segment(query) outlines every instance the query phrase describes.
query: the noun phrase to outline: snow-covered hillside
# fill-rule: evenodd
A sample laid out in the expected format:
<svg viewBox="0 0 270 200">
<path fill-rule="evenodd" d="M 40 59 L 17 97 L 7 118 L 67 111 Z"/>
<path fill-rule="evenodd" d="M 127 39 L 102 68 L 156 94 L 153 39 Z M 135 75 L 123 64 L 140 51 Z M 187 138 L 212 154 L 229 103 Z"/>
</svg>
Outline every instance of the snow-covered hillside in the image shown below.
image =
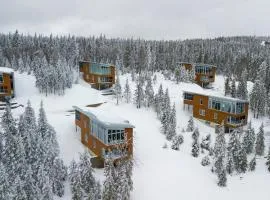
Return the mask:
<svg viewBox="0 0 270 200">
<path fill-rule="evenodd" d="M 163 149 L 162 147 L 166 141 L 165 137 L 160 130 L 161 124 L 153 110 L 145 108 L 138 109 L 132 104 L 121 103 L 117 107 L 116 100 L 111 96 L 101 96 L 99 91 L 92 89 L 88 84 L 81 80 L 79 84 L 73 85 L 72 89 L 67 89 L 65 96 L 51 96 L 40 95 L 35 87 L 35 80 L 33 76 L 24 74 L 15 73 L 16 98 L 16 102 L 26 105 L 28 98 L 31 102 L 33 107 L 37 112 L 41 100 L 43 100 L 45 109 L 47 113 L 49 122 L 53 125 L 56 130 L 62 156 L 66 165 L 74 158 L 78 159 L 78 153 L 83 151 L 85 147 L 81 144 L 79 135 L 75 132 L 74 115 L 71 111 L 73 105 L 87 105 L 95 103 L 106 102 L 111 106 L 111 114 L 115 113 L 128 120 L 135 126 L 134 139 L 134 155 L 136 162 L 133 175 L 134 187 L 132 194 L 132 199 L 146 200 L 153 199 L 189 199 L 194 200 L 200 199 L 204 200 L 219 199 L 241 199 L 252 200 L 256 198 L 265 199 L 269 199 L 270 195 L 270 190 L 267 189 L 270 182 L 270 173 L 267 172 L 265 165 L 265 159 L 261 159 L 257 160 L 257 168 L 255 172 L 248 172 L 242 176 L 228 176 L 228 186 L 224 188 L 219 188 L 216 184 L 217 179 L 215 174 L 211 174 L 210 167 L 201 167 L 201 157 L 195 158 L 191 156 L 191 133 L 182 133 L 184 137 L 184 142 L 181 146 L 179 151 L 174 151 L 169 148 Z M 186 89 L 203 90 L 195 84 L 182 83 L 176 84 L 170 80 L 165 80 L 161 74 L 157 74 L 157 83 L 153 86 L 156 92 L 161 82 L 164 88 L 169 88 L 169 92 L 172 102 L 176 103 L 177 121 L 177 132 L 181 133 L 182 128 L 186 128 L 187 122 L 191 114 L 187 111 L 183 111 L 182 95 L 182 91 Z M 211 133 L 214 139 L 214 129 L 195 119 L 195 124 L 199 129 L 201 136 Z M 224 78 L 218 75 L 213 90 L 217 93 L 223 94 L 223 88 Z M 266 140 L 270 141 L 270 136 L 268 132 L 270 131 L 269 122 L 264 119 L 266 125 L 265 131 L 268 136 Z M 95 174 L 102 182 L 103 178 L 103 170 L 95 170 Z M 120 80 L 123 87 L 127 78 L 131 80 L 130 75 L 122 75 Z M 258 120 L 252 120 L 257 133 L 257 131 L 262 119 Z M 17 118 L 22 112 L 23 108 L 12 110 Z M 66 187 L 66 195 L 61 199 L 70 199 L 70 191 Z M 252 84 L 248 83 L 248 89 L 252 88 Z M 131 88 L 135 87 L 133 82 Z"/>
</svg>

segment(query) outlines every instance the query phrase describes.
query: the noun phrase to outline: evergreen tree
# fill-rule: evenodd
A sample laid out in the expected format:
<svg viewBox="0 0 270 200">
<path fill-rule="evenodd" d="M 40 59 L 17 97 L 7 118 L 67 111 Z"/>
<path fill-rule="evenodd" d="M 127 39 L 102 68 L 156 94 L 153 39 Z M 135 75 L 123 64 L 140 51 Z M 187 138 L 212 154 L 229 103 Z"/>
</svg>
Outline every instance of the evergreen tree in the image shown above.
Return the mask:
<svg viewBox="0 0 270 200">
<path fill-rule="evenodd" d="M 171 110 L 170 116 L 169 118 L 169 122 L 168 133 L 166 137 L 169 141 L 170 140 L 176 135 L 176 113 L 175 104 L 174 104 Z"/>
<path fill-rule="evenodd" d="M 211 142 L 211 136 L 209 133 L 207 136 L 203 138 L 200 146 L 201 148 L 206 150 L 209 151 Z"/>
<path fill-rule="evenodd" d="M 228 152 L 227 155 L 226 171 L 226 172 L 231 175 L 234 171 L 235 169 L 234 168 L 234 164 L 233 157 L 231 152 Z"/>
<path fill-rule="evenodd" d="M 227 149 L 229 156 L 232 156 L 233 164 L 234 168 L 237 172 L 241 172 L 240 165 L 241 159 L 239 155 L 239 154 L 241 151 L 241 145 L 239 139 L 239 134 L 238 130 L 236 130 L 232 132 L 230 136 Z"/>
<path fill-rule="evenodd" d="M 0 162 L 0 178 L 1 176 L 0 183 L 0 199 L 6 200 L 11 199 L 10 189 L 10 185 L 8 179 L 8 174 L 5 168 L 5 167 L 1 161 Z"/>
<path fill-rule="evenodd" d="M 222 168 L 218 174 L 218 184 L 217 182 L 218 186 L 223 187 L 225 187 L 227 183 L 227 180 L 226 171 L 223 169 Z"/>
<path fill-rule="evenodd" d="M 210 164 L 210 160 L 209 156 L 206 156 L 202 158 L 201 165 L 204 166 L 208 166 Z"/>
<path fill-rule="evenodd" d="M 149 107 L 153 105 L 154 101 L 154 92 L 152 84 L 151 78 L 148 78 L 145 90 L 145 94 L 146 106 Z"/>
<path fill-rule="evenodd" d="M 269 172 L 270 172 L 270 147 L 268 151 L 268 152 L 266 165 Z"/>
<path fill-rule="evenodd" d="M 254 130 L 251 126 L 251 122 L 249 122 L 247 131 L 246 132 L 243 138 L 243 143 L 246 153 L 249 154 L 253 152 L 255 140 L 256 138 L 255 139 L 255 134 Z"/>
<path fill-rule="evenodd" d="M 110 159 L 108 159 L 107 161 L 106 159 L 104 171 L 106 179 L 105 180 L 103 184 L 103 192 L 102 199 L 105 200 L 113 200 L 117 199 L 117 195 L 116 190 L 117 189 L 115 184 L 116 176 L 116 172 L 113 163 L 114 162 Z"/>
<path fill-rule="evenodd" d="M 192 156 L 194 157 L 198 157 L 200 148 L 199 145 L 199 140 L 198 142 L 199 138 L 199 133 L 198 128 L 196 128 L 193 133 L 192 136 L 193 140 L 192 147 Z"/>
<path fill-rule="evenodd" d="M 38 195 L 39 197 L 38 190 L 35 185 L 35 179 L 34 181 L 32 174 L 33 176 L 33 173 L 30 165 L 29 165 L 27 170 L 26 173 L 24 183 L 24 190 L 26 194 L 28 200 L 29 199 L 38 200 Z"/>
<path fill-rule="evenodd" d="M 225 88 L 224 86 L 225 90 L 225 96 L 227 96 L 231 94 L 231 89 L 230 84 L 228 76 L 225 80 Z"/>
<path fill-rule="evenodd" d="M 187 132 L 191 132 L 194 131 L 194 121 L 192 115 L 188 121 L 188 125 L 186 130 Z"/>
<path fill-rule="evenodd" d="M 142 104 L 143 100 L 144 102 L 144 97 L 142 85 L 141 84 L 139 80 L 136 85 L 136 87 L 134 95 L 134 102 L 136 105 L 136 106 L 138 109 L 141 108 Z"/>
<path fill-rule="evenodd" d="M 214 155 L 214 164 L 215 170 L 217 174 L 222 174 L 222 171 L 224 168 L 225 155 L 226 149 L 226 143 L 224 135 L 224 126 L 222 125 L 220 125 L 215 142 L 213 151 Z"/>
<path fill-rule="evenodd" d="M 15 178 L 15 179 L 12 185 L 12 194 L 13 198 L 12 199 L 20 200 L 24 200 L 27 199 L 27 196 L 24 190 L 24 186 L 23 183 L 20 178 L 19 175 Z"/>
<path fill-rule="evenodd" d="M 238 86 L 237 91 L 237 97 L 240 99 L 247 100 L 248 98 L 247 83 L 247 70 L 245 69 L 242 73 Z"/>
<path fill-rule="evenodd" d="M 231 97 L 235 98 L 236 96 L 236 86 L 235 79 L 232 80 L 231 91 Z"/>
<path fill-rule="evenodd" d="M 165 136 L 166 134 L 167 136 L 169 129 L 168 125 L 169 127 L 170 111 L 171 113 L 170 107 L 171 109 L 170 103 L 170 99 L 169 95 L 168 88 L 167 88 L 163 98 L 163 101 L 161 105 L 161 110 L 162 112 L 161 117 L 162 131 Z"/>
<path fill-rule="evenodd" d="M 184 142 L 183 136 L 179 134 L 179 135 L 174 136 L 172 142 L 172 146 L 170 147 L 174 150 L 179 150 L 180 145 Z"/>
<path fill-rule="evenodd" d="M 263 156 L 264 154 L 265 145 L 264 142 L 265 138 L 264 140 L 264 128 L 263 123 L 262 123 L 259 129 L 259 131 L 256 138 L 255 149 L 256 155 Z"/>
<path fill-rule="evenodd" d="M 119 73 L 117 69 L 117 76 L 115 86 L 114 90 L 115 88 L 115 94 L 117 102 L 117 106 L 119 103 L 120 98 L 121 100 L 122 94 L 122 88 L 121 87 Z"/>
<path fill-rule="evenodd" d="M 249 164 L 249 171 L 254 171 L 256 167 L 256 157 L 254 156 L 251 160 Z"/>
<path fill-rule="evenodd" d="M 129 103 L 131 98 L 131 92 L 128 79 L 126 79 L 126 83 L 124 89 L 124 95 L 123 93 L 126 103 Z"/>
<path fill-rule="evenodd" d="M 265 104 L 267 96 L 266 90 L 264 86 L 264 83 L 259 80 L 256 80 L 253 86 L 252 90 L 250 94 L 250 107 L 253 112 L 254 116 L 254 117 L 258 118 L 259 116 L 263 116 L 265 113 Z"/>
<path fill-rule="evenodd" d="M 239 165 L 238 172 L 241 173 L 245 173 L 247 170 L 248 165 L 247 160 L 247 155 L 244 147 L 243 146 L 242 144 L 239 150 L 238 157 L 239 161 Z"/>
</svg>

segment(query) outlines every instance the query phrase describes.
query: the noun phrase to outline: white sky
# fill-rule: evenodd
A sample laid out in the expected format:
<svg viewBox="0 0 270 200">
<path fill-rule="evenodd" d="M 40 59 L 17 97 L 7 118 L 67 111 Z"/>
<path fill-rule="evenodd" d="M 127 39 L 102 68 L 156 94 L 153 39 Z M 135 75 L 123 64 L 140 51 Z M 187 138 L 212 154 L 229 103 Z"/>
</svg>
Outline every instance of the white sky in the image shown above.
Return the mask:
<svg viewBox="0 0 270 200">
<path fill-rule="evenodd" d="M 270 0 L 64 0 L 0 0 L 0 32 L 14 32 L 17 28 L 20 32 L 33 34 L 34 32 L 45 34 L 53 33 L 56 34 L 72 34 L 85 36 L 105 34 L 108 37 L 129 37 L 151 39 L 175 39 L 198 38 L 205 38 L 221 36 L 246 35 L 253 35 L 268 36 L 270 31 Z"/>
</svg>

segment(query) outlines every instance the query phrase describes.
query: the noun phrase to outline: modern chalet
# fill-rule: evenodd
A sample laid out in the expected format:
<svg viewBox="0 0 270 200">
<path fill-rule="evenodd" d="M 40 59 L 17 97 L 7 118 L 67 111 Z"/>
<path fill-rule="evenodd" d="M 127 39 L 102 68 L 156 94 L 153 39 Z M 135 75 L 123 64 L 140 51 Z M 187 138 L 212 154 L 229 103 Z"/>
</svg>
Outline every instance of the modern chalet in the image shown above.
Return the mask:
<svg viewBox="0 0 270 200">
<path fill-rule="evenodd" d="M 10 68 L 4 67 L 0 67 L 0 101 L 6 101 L 11 98 L 14 98 L 15 94 L 14 89 L 14 73 L 12 69 Z"/>
<path fill-rule="evenodd" d="M 193 117 L 203 120 L 212 125 L 220 124 L 224 123 L 225 128 L 225 132 L 229 132 L 234 129 L 243 126 L 247 124 L 249 102 L 247 101 L 234 98 L 203 94 L 186 91 L 183 92 L 184 105 L 184 109 L 192 110 L 193 114 Z"/>
<path fill-rule="evenodd" d="M 88 147 L 94 157 L 97 157 L 104 161 L 105 156 L 109 156 L 116 160 L 123 157 L 127 157 L 132 156 L 133 152 L 133 130 L 134 126 L 127 121 L 117 116 L 116 113 L 111 112 L 106 105 L 102 105 L 97 107 L 82 107 L 74 106 L 75 112 L 75 117 L 76 131 L 80 133 L 81 141 L 84 145 Z"/>
<path fill-rule="evenodd" d="M 180 62 L 180 66 L 183 67 L 181 66 L 185 67 L 186 70 L 191 70 L 194 66 L 195 68 L 195 82 L 199 85 L 203 87 L 204 87 L 215 81 L 216 66 L 207 64 L 199 63 L 194 63 Z"/>
<path fill-rule="evenodd" d="M 115 83 L 115 66 L 110 64 L 97 63 L 88 61 L 80 61 L 79 64 L 79 69 L 82 75 L 84 80 L 92 85 L 93 88 L 98 89 L 104 89 L 112 87 Z"/>
</svg>

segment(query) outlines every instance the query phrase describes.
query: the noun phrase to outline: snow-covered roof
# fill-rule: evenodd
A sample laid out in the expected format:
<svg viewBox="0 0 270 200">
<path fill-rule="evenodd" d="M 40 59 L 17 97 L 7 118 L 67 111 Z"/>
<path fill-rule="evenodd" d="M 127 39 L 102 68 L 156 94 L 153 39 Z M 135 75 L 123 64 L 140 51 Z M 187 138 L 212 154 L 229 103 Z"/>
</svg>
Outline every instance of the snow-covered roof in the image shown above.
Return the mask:
<svg viewBox="0 0 270 200">
<path fill-rule="evenodd" d="M 105 127 L 110 128 L 134 128 L 134 126 L 133 125 L 129 123 L 129 121 L 124 119 L 120 117 L 115 113 L 111 112 L 110 107 L 112 105 L 106 105 L 106 103 L 96 107 L 77 106 L 73 106 L 74 109 L 86 115 L 87 116 L 92 119 L 95 119 L 103 124 Z"/>
<path fill-rule="evenodd" d="M 236 98 L 234 98 L 222 95 L 219 93 L 215 92 L 211 90 L 201 88 L 201 89 L 196 88 L 196 90 L 195 92 L 192 88 L 188 88 L 190 89 L 183 90 L 183 93 L 198 94 L 196 95 L 207 96 L 212 97 L 221 98 L 225 100 L 233 101 L 238 102 L 249 103 L 249 101 L 247 100 L 243 100 Z"/>
<path fill-rule="evenodd" d="M 2 73 L 6 73 L 10 74 L 14 72 L 14 70 L 10 68 L 6 67 L 0 67 L 0 72 Z"/>
<path fill-rule="evenodd" d="M 185 62 L 179 62 L 179 64 L 188 64 L 196 66 L 207 66 L 215 68 L 218 68 L 214 65 L 203 63 L 199 63 Z"/>
</svg>

